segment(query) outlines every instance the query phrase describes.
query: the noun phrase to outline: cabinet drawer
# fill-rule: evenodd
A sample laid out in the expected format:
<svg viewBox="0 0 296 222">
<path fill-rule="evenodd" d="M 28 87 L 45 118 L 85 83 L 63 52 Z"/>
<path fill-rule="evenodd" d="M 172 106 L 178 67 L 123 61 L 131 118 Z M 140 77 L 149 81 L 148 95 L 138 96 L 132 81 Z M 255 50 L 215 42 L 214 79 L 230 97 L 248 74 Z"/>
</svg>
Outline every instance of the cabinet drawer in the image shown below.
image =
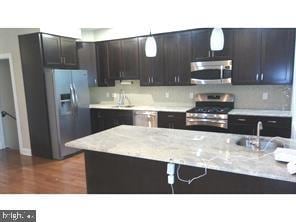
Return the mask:
<svg viewBox="0 0 296 222">
<path fill-rule="evenodd" d="M 186 116 L 186 114 L 185 113 L 173 112 L 158 112 L 158 117 L 161 118 L 173 119 L 177 118 L 180 119 L 180 118 L 185 120 Z"/>
<path fill-rule="evenodd" d="M 253 125 L 257 124 L 257 118 L 253 116 L 234 115 L 230 115 L 229 114 L 228 119 L 230 126 L 231 124 L 248 125 Z"/>
<path fill-rule="evenodd" d="M 292 118 L 288 117 L 261 117 L 263 118 L 258 118 L 263 123 L 263 127 L 273 127 L 280 128 L 289 129 L 291 128 Z"/>
</svg>

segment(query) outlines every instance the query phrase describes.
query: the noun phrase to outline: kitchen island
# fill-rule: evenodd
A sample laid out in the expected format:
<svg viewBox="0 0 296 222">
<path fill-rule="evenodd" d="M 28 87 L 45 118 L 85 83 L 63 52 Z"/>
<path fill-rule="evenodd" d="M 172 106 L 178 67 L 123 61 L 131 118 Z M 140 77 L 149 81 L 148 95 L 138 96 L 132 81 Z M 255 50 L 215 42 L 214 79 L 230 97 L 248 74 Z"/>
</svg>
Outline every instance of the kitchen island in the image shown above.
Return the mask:
<svg viewBox="0 0 296 222">
<path fill-rule="evenodd" d="M 69 142 L 66 146 L 85 150 L 87 185 L 88 193 L 171 193 L 171 188 L 167 182 L 167 162 L 175 163 L 178 170 L 179 180 L 176 172 L 174 188 L 176 193 L 296 193 L 296 176 L 289 174 L 286 169 L 286 164 L 275 161 L 272 154 L 273 150 L 266 149 L 262 152 L 257 152 L 236 144 L 244 135 L 181 130 L 157 128 L 150 128 L 122 125 L 105 131 Z M 183 181 L 206 173 L 205 176 L 189 184 Z"/>
</svg>

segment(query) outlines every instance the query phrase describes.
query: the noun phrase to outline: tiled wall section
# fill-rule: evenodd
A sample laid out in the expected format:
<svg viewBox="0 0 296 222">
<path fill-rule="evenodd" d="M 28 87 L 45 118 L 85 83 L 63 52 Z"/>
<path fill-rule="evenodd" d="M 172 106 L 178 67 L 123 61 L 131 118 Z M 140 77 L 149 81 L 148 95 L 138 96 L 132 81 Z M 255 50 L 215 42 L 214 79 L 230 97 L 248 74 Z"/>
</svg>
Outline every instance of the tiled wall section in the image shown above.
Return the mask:
<svg viewBox="0 0 296 222">
<path fill-rule="evenodd" d="M 251 86 L 215 85 L 180 86 L 160 87 L 140 87 L 139 81 L 134 81 L 132 85 L 121 85 L 117 80 L 115 87 L 95 87 L 90 89 L 91 103 L 116 103 L 120 89 L 123 89 L 133 105 L 151 105 L 155 104 L 160 105 L 194 105 L 194 100 L 189 96 L 199 93 L 217 92 L 226 93 L 231 93 L 235 95 L 235 108 L 267 109 L 271 109 L 290 110 L 291 106 L 291 86 Z M 262 97 L 263 93 L 268 93 L 268 99 L 263 101 Z M 168 99 L 166 96 L 168 94 Z"/>
</svg>

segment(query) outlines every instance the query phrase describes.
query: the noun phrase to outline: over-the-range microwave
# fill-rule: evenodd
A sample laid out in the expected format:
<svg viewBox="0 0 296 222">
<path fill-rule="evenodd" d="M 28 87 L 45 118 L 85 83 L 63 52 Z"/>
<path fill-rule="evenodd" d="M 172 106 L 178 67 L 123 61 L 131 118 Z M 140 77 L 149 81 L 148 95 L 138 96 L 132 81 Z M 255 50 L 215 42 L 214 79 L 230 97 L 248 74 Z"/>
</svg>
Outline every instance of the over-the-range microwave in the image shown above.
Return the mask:
<svg viewBox="0 0 296 222">
<path fill-rule="evenodd" d="M 191 62 L 191 84 L 231 84 L 232 78 L 232 60 L 224 60 L 213 59 L 206 58 L 208 59 L 201 59 Z"/>
</svg>

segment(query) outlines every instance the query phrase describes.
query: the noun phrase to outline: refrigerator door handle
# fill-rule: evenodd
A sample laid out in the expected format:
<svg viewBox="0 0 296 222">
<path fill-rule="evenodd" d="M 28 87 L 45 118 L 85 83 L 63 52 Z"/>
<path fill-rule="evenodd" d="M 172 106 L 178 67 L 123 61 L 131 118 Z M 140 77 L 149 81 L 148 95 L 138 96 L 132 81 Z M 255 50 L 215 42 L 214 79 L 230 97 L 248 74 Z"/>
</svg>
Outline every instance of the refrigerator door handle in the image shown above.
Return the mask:
<svg viewBox="0 0 296 222">
<path fill-rule="evenodd" d="M 75 104 L 74 90 L 72 84 L 70 84 L 70 95 L 71 103 L 72 111 L 73 111 Z"/>
<path fill-rule="evenodd" d="M 75 103 L 75 107 L 77 111 L 78 109 L 78 101 L 79 103 L 77 94 L 76 90 L 77 92 L 75 85 L 76 84 L 73 84 L 73 88 Z"/>
</svg>

